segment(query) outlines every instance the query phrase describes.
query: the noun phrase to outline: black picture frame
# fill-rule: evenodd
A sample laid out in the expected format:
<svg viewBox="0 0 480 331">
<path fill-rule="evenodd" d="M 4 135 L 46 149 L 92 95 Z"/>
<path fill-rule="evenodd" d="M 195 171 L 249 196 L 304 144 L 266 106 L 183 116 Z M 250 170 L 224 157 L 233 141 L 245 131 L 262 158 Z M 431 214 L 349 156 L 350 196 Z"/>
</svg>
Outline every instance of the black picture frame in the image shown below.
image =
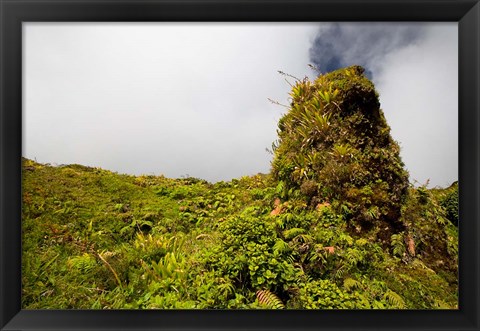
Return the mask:
<svg viewBox="0 0 480 331">
<path fill-rule="evenodd" d="M 0 0 L 0 56 L 0 91 L 0 328 L 5 331 L 22 330 L 102 330 L 107 329 L 138 330 L 268 330 L 358 329 L 367 330 L 381 329 L 444 330 L 480 330 L 479 285 L 479 201 L 480 137 L 479 133 L 480 65 L 480 3 L 470 0 L 375 1 L 333 0 L 324 1 L 318 0 L 141 0 Z M 173 310 L 167 311 L 145 310 L 140 311 L 120 310 L 109 311 L 57 310 L 21 310 L 21 158 L 22 136 L 22 22 L 37 22 L 42 21 L 106 21 L 110 22 L 159 21 L 247 21 L 279 22 L 294 21 L 442 21 L 459 22 L 459 153 L 460 231 L 459 310 L 353 311 L 229 311 L 219 310 L 189 311 Z"/>
</svg>

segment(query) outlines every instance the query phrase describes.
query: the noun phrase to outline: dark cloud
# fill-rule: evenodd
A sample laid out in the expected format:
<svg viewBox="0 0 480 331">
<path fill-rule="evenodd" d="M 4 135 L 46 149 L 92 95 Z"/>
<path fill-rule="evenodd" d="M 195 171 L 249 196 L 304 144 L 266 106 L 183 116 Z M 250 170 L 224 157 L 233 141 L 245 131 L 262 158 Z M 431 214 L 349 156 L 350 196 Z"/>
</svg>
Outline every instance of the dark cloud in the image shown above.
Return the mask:
<svg viewBox="0 0 480 331">
<path fill-rule="evenodd" d="M 366 70 L 368 76 L 372 77 L 372 73 L 382 60 L 384 56 L 396 50 L 417 42 L 418 42 L 424 33 L 424 29 L 420 24 L 412 23 L 333 23 L 321 26 L 316 35 L 309 51 L 310 61 L 322 72 L 329 72 L 347 66 L 355 64 L 362 65 Z"/>
</svg>

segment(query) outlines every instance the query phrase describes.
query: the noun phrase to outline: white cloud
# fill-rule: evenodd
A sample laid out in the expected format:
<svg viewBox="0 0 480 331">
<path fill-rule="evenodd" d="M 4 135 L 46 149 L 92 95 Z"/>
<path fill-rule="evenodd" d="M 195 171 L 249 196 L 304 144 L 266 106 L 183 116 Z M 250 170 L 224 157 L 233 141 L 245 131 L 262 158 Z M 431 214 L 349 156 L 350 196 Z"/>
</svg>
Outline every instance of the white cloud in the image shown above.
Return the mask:
<svg viewBox="0 0 480 331">
<path fill-rule="evenodd" d="M 430 186 L 447 186 L 458 179 L 458 50 L 457 23 L 432 24 L 426 24 L 425 36 L 416 43 L 387 55 L 383 60 L 379 70 L 375 74 L 375 82 L 380 95 L 381 106 L 392 129 L 392 135 L 400 144 L 402 148 L 401 155 L 410 173 L 411 180 L 422 184 L 430 179 Z"/>
<path fill-rule="evenodd" d="M 309 50 L 320 24 L 218 23 L 24 23 L 25 48 L 24 55 L 24 130 L 23 155 L 41 162 L 61 163 L 79 163 L 131 174 L 151 173 L 177 177 L 187 174 L 212 181 L 223 180 L 269 171 L 271 156 L 265 151 L 276 138 L 276 123 L 285 109 L 269 103 L 267 97 L 286 104 L 290 87 L 276 71 L 281 70 L 301 78 L 308 72 Z M 371 57 L 371 67 L 387 120 L 392 128 L 392 136 L 402 145 L 402 156 L 413 179 L 423 182 L 430 177 L 432 185 L 447 185 L 457 178 L 458 167 L 457 162 L 457 23 L 427 24 L 423 34 L 412 43 L 396 42 L 397 48 L 378 57 Z M 350 62 L 349 53 L 343 56 Z"/>
<path fill-rule="evenodd" d="M 289 87 L 278 74 L 277 69 L 301 76 L 307 71 L 308 49 L 316 25 L 308 24 L 256 24 L 210 23 L 108 24 L 26 23 L 25 27 L 26 47 L 24 64 L 26 69 L 24 120 L 24 155 L 42 162 L 61 163 L 80 163 L 128 173 L 161 173 L 173 178 L 188 174 L 214 181 L 269 171 L 271 157 L 265 150 L 276 138 L 276 123 L 283 109 L 268 102 L 267 97 L 286 102 Z"/>
</svg>

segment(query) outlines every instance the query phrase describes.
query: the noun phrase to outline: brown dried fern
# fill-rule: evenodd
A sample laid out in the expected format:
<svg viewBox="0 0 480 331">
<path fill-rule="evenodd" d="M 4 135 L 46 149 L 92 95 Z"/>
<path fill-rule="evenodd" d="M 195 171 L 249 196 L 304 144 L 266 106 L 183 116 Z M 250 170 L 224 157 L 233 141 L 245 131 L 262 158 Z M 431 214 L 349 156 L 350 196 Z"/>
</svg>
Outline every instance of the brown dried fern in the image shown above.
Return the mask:
<svg viewBox="0 0 480 331">
<path fill-rule="evenodd" d="M 285 309 L 285 307 L 283 303 L 278 297 L 278 296 L 268 290 L 257 290 L 256 294 L 258 301 L 260 304 L 265 306 L 270 309 Z"/>
</svg>

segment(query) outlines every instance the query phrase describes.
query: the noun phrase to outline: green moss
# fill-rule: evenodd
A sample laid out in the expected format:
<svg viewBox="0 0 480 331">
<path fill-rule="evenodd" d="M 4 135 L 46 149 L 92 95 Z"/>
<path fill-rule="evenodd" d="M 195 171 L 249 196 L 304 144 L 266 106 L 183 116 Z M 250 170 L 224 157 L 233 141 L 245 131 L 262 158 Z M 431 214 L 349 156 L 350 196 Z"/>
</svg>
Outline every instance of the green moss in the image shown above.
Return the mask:
<svg viewBox="0 0 480 331">
<path fill-rule="evenodd" d="M 279 121 L 279 141 L 272 164 L 272 174 L 276 179 L 285 183 L 287 188 L 299 189 L 314 203 L 337 200 L 350 208 L 349 220 L 354 224 L 367 229 L 377 222 L 384 222 L 399 226 L 398 222 L 402 202 L 405 198 L 408 186 L 408 175 L 399 155 L 399 145 L 390 137 L 390 129 L 379 106 L 378 95 L 373 85 L 363 74 L 363 67 L 353 66 L 320 76 L 313 82 L 306 80 L 297 82 L 293 90 L 291 108 Z"/>
</svg>

